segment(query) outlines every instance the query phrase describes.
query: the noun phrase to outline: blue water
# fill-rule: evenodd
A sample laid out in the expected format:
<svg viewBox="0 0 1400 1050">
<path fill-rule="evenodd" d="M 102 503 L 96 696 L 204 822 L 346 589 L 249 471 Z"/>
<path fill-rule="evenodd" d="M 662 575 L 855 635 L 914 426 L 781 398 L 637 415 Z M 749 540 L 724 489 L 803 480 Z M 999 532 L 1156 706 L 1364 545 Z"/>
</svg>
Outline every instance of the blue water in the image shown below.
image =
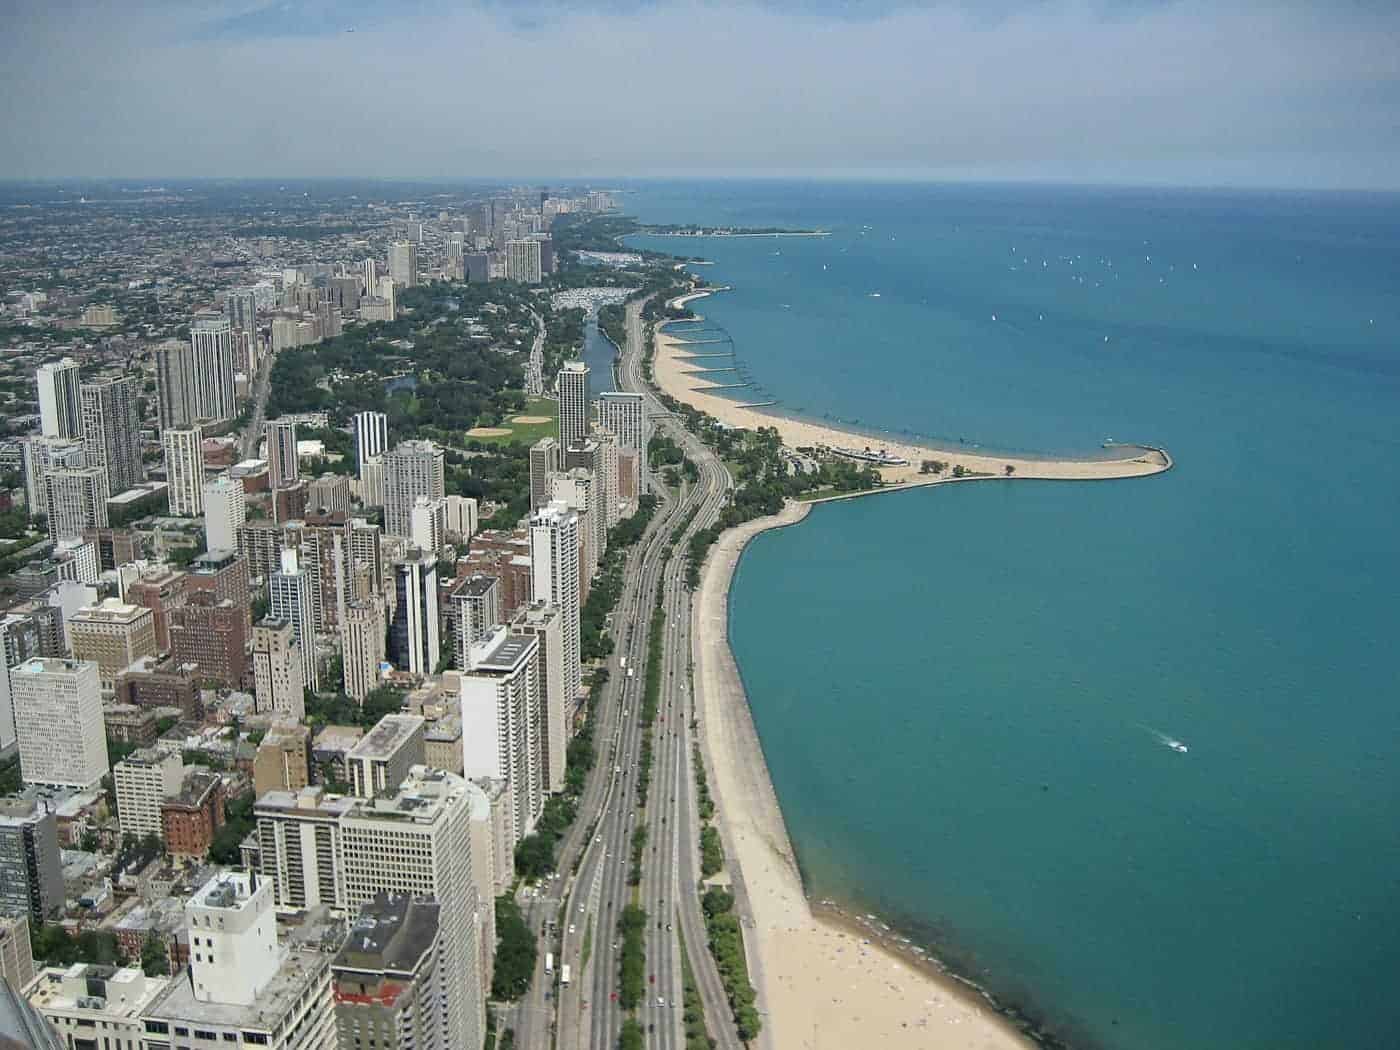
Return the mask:
<svg viewBox="0 0 1400 1050">
<path fill-rule="evenodd" d="M 1400 1015 L 1392 979 L 1400 970 L 1400 673 L 1393 655 L 1400 587 L 1400 197 L 768 182 L 639 185 L 626 206 L 648 220 L 823 226 L 831 238 L 641 242 L 715 260 L 704 276 L 735 287 L 700 306 L 732 335 L 747 372 L 788 410 L 1020 450 L 1091 450 L 1107 437 L 1166 445 L 1179 465 L 1165 477 L 1114 483 L 977 482 L 820 507 L 801 527 L 761 536 L 745 555 L 734 585 L 731 632 L 778 792 L 811 893 L 886 914 L 1074 1045 L 1154 1049 L 1394 1046 Z M 1158 734 L 1188 742 L 1186 756 L 1167 749 Z"/>
<path fill-rule="evenodd" d="M 595 318 L 589 320 L 586 325 L 582 358 L 589 368 L 588 385 L 588 400 L 596 400 L 599 394 L 612 391 L 616 388 L 613 373 L 613 366 L 617 351 L 615 346 L 604 336 Z"/>
</svg>

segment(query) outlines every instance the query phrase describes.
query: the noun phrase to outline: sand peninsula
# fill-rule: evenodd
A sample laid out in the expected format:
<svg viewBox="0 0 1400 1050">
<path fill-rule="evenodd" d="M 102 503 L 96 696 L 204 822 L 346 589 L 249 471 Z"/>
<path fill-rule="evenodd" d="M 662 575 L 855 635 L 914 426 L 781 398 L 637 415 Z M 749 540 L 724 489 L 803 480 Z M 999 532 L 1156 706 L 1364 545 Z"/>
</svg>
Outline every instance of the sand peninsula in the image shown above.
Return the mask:
<svg viewBox="0 0 1400 1050">
<path fill-rule="evenodd" d="M 814 503 L 789 501 L 779 514 L 745 523 L 720 535 L 707 558 L 692 607 L 695 702 L 728 869 L 741 910 L 753 918 L 745 933 L 749 968 L 765 1023 L 756 1044 L 768 1050 L 843 1050 L 864 1045 L 896 1050 L 1026 1050 L 1036 1043 L 990 997 L 941 967 L 935 958 L 871 917 L 852 916 L 808 899 L 727 634 L 730 586 L 743 550 L 756 534 L 802 522 Z M 1122 459 L 1041 459 L 891 442 L 877 444 L 909 465 L 880 468 L 888 491 L 979 477 L 1099 480 L 1148 476 L 1170 469 L 1172 462 L 1166 451 L 1139 447 L 1125 450 Z M 870 437 L 741 406 L 702 389 L 708 384 L 683 372 L 688 366 L 684 344 L 657 327 L 653 365 L 654 382 L 662 391 L 736 427 L 774 426 L 789 447 L 824 445 L 861 449 L 874 443 Z M 950 469 L 937 477 L 919 473 L 924 458 L 948 461 Z M 975 474 L 959 480 L 950 475 L 954 462 Z M 671 306 L 682 306 L 708 291 L 672 299 Z"/>
</svg>

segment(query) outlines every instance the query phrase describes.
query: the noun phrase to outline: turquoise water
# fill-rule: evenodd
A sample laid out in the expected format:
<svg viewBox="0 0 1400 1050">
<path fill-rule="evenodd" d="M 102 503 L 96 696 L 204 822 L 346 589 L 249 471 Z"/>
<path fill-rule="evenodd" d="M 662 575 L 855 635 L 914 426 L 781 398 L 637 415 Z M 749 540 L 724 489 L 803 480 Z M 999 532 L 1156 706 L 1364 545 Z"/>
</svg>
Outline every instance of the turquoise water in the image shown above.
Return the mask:
<svg viewBox="0 0 1400 1050">
<path fill-rule="evenodd" d="M 832 238 L 651 243 L 716 260 L 705 276 L 736 287 L 700 307 L 733 335 L 748 374 L 787 409 L 1007 448 L 1093 450 L 1106 436 L 1167 445 L 1179 466 L 1158 479 L 1107 483 L 980 482 L 821 507 L 800 527 L 759 537 L 745 555 L 734 585 L 731 633 L 780 798 L 811 893 L 887 915 L 1076 1047 L 1189 1048 L 1371 1047 L 1394 1044 L 1400 1009 L 1391 987 L 1400 966 L 1400 775 L 1400 675 L 1394 658 L 1400 507 L 1400 200 L 1394 197 L 784 183 L 640 185 L 627 206 L 646 219 L 826 226 Z M 1164 747 L 1163 736 L 1187 742 L 1188 755 Z"/>
</svg>

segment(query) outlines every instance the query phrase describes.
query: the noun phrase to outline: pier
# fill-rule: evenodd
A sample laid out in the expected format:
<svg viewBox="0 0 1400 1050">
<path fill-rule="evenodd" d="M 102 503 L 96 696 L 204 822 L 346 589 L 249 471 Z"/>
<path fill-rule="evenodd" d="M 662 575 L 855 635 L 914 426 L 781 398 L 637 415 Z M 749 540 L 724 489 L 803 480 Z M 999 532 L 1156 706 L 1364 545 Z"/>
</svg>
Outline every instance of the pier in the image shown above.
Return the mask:
<svg viewBox="0 0 1400 1050">
<path fill-rule="evenodd" d="M 733 367 L 709 368 L 704 368 L 685 370 L 681 373 L 687 375 L 699 375 L 723 373 L 734 373 L 739 371 L 738 365 Z"/>
<path fill-rule="evenodd" d="M 733 351 L 729 352 L 694 354 L 679 354 L 675 355 L 678 359 L 685 360 L 707 359 L 720 358 L 729 358 L 734 356 Z"/>
<path fill-rule="evenodd" d="M 683 346 L 706 345 L 729 343 L 733 343 L 731 338 L 725 337 L 725 338 L 694 340 L 677 339 L 678 343 Z"/>
<path fill-rule="evenodd" d="M 698 388 L 691 388 L 696 392 L 706 393 L 719 390 L 736 389 L 743 389 L 752 386 L 752 383 L 745 383 L 714 385 Z"/>
</svg>

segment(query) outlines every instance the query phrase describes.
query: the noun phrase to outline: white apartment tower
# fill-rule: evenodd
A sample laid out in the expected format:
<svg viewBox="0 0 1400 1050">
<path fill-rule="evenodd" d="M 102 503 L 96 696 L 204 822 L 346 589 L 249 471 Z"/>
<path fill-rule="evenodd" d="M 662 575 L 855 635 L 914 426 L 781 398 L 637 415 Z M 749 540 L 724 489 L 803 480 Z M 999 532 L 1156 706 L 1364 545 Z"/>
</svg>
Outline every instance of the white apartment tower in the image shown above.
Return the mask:
<svg viewBox="0 0 1400 1050">
<path fill-rule="evenodd" d="M 529 469 L 531 511 L 536 511 L 549 502 L 552 497 L 551 490 L 551 475 L 560 471 L 562 462 L 561 446 L 555 438 L 546 437 L 539 440 L 530 448 Z"/>
<path fill-rule="evenodd" d="M 412 535 L 412 509 L 418 497 L 425 496 L 434 499 L 444 496 L 444 454 L 441 447 L 429 441 L 412 440 L 402 442 L 384 454 L 384 514 L 386 535 L 409 539 Z"/>
<path fill-rule="evenodd" d="M 252 1006 L 277 974 L 282 958 L 277 949 L 273 888 L 267 881 L 259 883 L 255 875 L 241 872 L 224 872 L 211 879 L 185 904 L 190 936 L 190 978 L 195 999 L 200 1002 Z"/>
<path fill-rule="evenodd" d="M 161 807 L 166 798 L 179 794 L 184 779 L 185 767 L 179 752 L 145 748 L 136 751 L 116 763 L 112 770 L 120 826 L 123 835 L 129 834 L 139 839 L 149 834 L 163 839 Z"/>
<path fill-rule="evenodd" d="M 26 501 L 30 517 L 48 513 L 46 475 L 53 470 L 86 466 L 82 440 L 31 435 L 21 439 L 21 452 L 26 491 Z"/>
<path fill-rule="evenodd" d="M 481 1047 L 485 1031 L 485 1003 L 480 974 L 482 916 L 477 911 L 483 895 L 478 888 L 478 879 L 488 882 L 491 874 L 474 872 L 471 844 L 471 808 L 466 781 L 459 776 L 416 766 L 394 795 L 362 801 L 340 820 L 346 906 L 354 911 L 382 891 L 434 898 L 440 903 L 441 961 L 447 972 L 446 1028 L 443 1049 Z"/>
<path fill-rule="evenodd" d="M 481 574 L 477 574 L 459 582 L 450 595 L 454 607 L 456 666 L 460 669 L 469 668 L 470 648 L 484 638 L 501 622 L 500 607 L 500 585 L 497 577 Z"/>
<path fill-rule="evenodd" d="M 531 517 L 529 527 L 532 601 L 550 603 L 560 608 L 563 637 L 563 671 L 566 702 L 571 702 L 581 692 L 580 621 L 580 559 L 579 528 L 577 515 L 562 504 L 551 502 Z"/>
<path fill-rule="evenodd" d="M 644 394 L 622 391 L 601 392 L 597 400 L 599 425 L 615 437 L 620 448 L 645 452 L 647 418 Z"/>
<path fill-rule="evenodd" d="M 538 284 L 542 281 L 541 246 L 539 241 L 531 239 L 514 239 L 506 241 L 506 276 L 508 280 L 531 284 Z"/>
<path fill-rule="evenodd" d="M 80 385 L 80 393 L 86 465 L 90 467 L 102 467 L 107 475 L 108 491 L 114 495 L 128 490 L 142 480 L 141 441 L 137 407 L 138 393 L 137 380 L 134 376 L 103 377 Z"/>
<path fill-rule="evenodd" d="M 191 343 L 193 354 L 191 362 L 194 418 L 223 422 L 233 419 L 237 413 L 235 397 L 235 372 L 232 327 L 228 317 L 220 311 L 199 311 L 191 321 Z"/>
<path fill-rule="evenodd" d="M 82 434 L 79 367 L 75 360 L 65 357 L 60 362 L 41 365 L 36 373 L 42 433 L 45 437 L 62 438 L 80 438 Z"/>
<path fill-rule="evenodd" d="M 386 658 L 385 639 L 386 628 L 383 602 L 377 596 L 347 602 L 341 624 L 342 656 L 344 687 L 347 696 L 362 701 L 379 683 L 380 665 Z"/>
<path fill-rule="evenodd" d="M 266 443 L 266 457 L 269 469 L 269 483 L 275 489 L 286 487 L 298 480 L 298 464 L 296 426 L 295 421 L 279 419 L 268 422 L 265 427 Z"/>
<path fill-rule="evenodd" d="M 202 494 L 207 550 L 238 550 L 237 529 L 247 520 L 246 495 L 242 482 L 227 475 L 223 475 L 204 484 Z"/>
<path fill-rule="evenodd" d="M 511 786 L 515 805 L 514 832 L 517 841 L 531 832 L 543 808 L 545 789 L 544 749 L 538 638 L 512 632 L 507 627 L 500 627 L 470 649 L 469 666 L 460 676 L 464 776 L 472 778 L 484 776 L 506 780 Z"/>
<path fill-rule="evenodd" d="M 45 496 L 44 501 L 48 515 L 48 529 L 50 538 L 56 542 L 73 539 L 80 539 L 84 530 L 90 528 L 104 528 L 108 525 L 107 502 L 109 494 L 107 472 L 99 466 L 52 470 L 44 476 Z"/>
<path fill-rule="evenodd" d="M 580 574 L 580 586 L 586 590 L 589 581 L 596 575 L 602 554 L 599 532 L 602 512 L 596 478 L 590 470 L 576 468 L 565 473 L 553 475 L 551 481 L 551 501 L 561 503 L 574 511 L 578 518 Z"/>
<path fill-rule="evenodd" d="M 410 513 L 410 540 L 414 545 L 435 556 L 440 552 L 446 541 L 446 497 L 432 498 L 420 496 L 415 501 Z"/>
<path fill-rule="evenodd" d="M 9 671 L 22 778 L 29 783 L 87 788 L 98 783 L 109 769 L 98 665 L 94 662 L 41 658 L 33 658 Z"/>
<path fill-rule="evenodd" d="M 387 445 L 387 415 L 381 412 L 363 411 L 353 415 L 353 427 L 356 449 L 356 460 L 357 474 L 363 482 L 364 476 L 364 466 L 367 460 L 382 455 Z"/>
<path fill-rule="evenodd" d="M 193 346 L 180 341 L 167 341 L 157 346 L 154 350 L 160 425 L 164 428 L 190 425 L 198 419 Z"/>
<path fill-rule="evenodd" d="M 567 361 L 559 373 L 557 382 L 559 399 L 558 440 L 561 449 L 567 449 L 575 442 L 585 440 L 588 435 L 588 386 L 589 368 L 583 361 Z"/>
<path fill-rule="evenodd" d="M 187 428 L 168 428 L 162 431 L 161 437 L 164 453 L 168 488 L 167 492 L 170 514 L 177 516 L 199 516 L 203 511 L 204 465 L 202 446 L 202 428 L 197 424 Z"/>
<path fill-rule="evenodd" d="M 252 660 L 254 672 L 256 709 L 258 713 L 274 713 L 299 723 L 304 716 L 304 663 L 292 623 L 288 620 L 269 618 L 254 625 L 252 635 Z"/>
<path fill-rule="evenodd" d="M 379 277 L 377 261 L 372 258 L 367 258 L 360 263 L 362 285 L 364 290 L 364 296 L 369 297 L 377 294 Z"/>
<path fill-rule="evenodd" d="M 403 287 L 414 287 L 418 284 L 417 245 L 410 241 L 393 242 L 389 250 L 389 275 L 396 284 Z"/>
<path fill-rule="evenodd" d="M 308 688 L 316 688 L 315 620 L 311 576 L 307 569 L 299 567 L 297 551 L 285 548 L 281 553 L 281 570 L 270 574 L 269 581 L 270 612 L 273 618 L 284 620 L 291 624 L 295 642 L 300 651 L 302 667 L 302 683 Z"/>
<path fill-rule="evenodd" d="M 532 603 L 517 616 L 511 627 L 515 632 L 537 637 L 539 647 L 543 778 L 545 790 L 551 793 L 563 792 L 565 784 L 566 755 L 575 698 L 565 695 L 562 614 L 556 606 L 543 603 Z"/>
</svg>

